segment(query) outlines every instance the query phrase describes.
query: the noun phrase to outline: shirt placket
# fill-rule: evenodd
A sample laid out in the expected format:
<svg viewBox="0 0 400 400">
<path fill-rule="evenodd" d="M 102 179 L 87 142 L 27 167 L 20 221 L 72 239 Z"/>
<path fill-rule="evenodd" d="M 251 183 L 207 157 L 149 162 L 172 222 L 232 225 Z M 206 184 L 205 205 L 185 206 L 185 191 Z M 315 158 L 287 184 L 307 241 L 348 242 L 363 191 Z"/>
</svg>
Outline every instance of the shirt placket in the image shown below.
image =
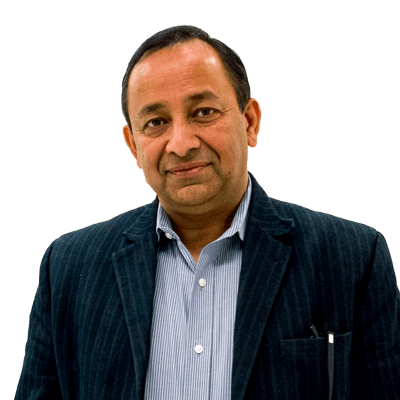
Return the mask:
<svg viewBox="0 0 400 400">
<path fill-rule="evenodd" d="M 215 247 L 211 244 L 204 248 L 200 256 L 194 275 L 194 280 L 192 292 L 190 297 L 189 312 L 186 348 L 187 350 L 185 378 L 185 394 L 184 398 L 191 399 L 208 399 L 210 391 L 210 380 L 212 357 L 212 342 L 214 303 L 214 277 L 215 271 L 213 267 L 213 257 L 215 253 Z"/>
</svg>

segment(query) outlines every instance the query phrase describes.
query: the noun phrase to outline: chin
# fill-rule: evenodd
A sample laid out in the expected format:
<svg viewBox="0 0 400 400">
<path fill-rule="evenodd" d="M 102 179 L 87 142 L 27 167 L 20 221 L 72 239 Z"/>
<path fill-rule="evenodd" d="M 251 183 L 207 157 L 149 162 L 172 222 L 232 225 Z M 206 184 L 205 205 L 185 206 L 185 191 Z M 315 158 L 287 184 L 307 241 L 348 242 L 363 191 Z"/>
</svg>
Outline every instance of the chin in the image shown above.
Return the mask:
<svg viewBox="0 0 400 400">
<path fill-rule="evenodd" d="M 204 185 L 191 185 L 180 189 L 173 193 L 169 196 L 173 203 L 184 206 L 199 206 L 205 203 L 214 197 L 215 192 L 208 187 Z"/>
</svg>

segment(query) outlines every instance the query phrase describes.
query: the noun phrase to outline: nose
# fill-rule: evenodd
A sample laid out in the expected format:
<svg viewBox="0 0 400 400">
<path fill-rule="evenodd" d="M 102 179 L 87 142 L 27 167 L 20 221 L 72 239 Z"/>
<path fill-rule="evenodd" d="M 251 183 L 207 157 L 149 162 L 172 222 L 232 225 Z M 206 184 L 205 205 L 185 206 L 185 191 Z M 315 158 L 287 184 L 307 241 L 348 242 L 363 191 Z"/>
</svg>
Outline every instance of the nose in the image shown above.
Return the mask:
<svg viewBox="0 0 400 400">
<path fill-rule="evenodd" d="M 196 134 L 198 129 L 194 126 L 185 121 L 174 121 L 174 122 L 169 132 L 168 142 L 165 150 L 169 153 L 173 153 L 180 157 L 185 157 L 189 152 L 191 150 L 200 148 L 201 142 L 199 138 Z"/>
</svg>

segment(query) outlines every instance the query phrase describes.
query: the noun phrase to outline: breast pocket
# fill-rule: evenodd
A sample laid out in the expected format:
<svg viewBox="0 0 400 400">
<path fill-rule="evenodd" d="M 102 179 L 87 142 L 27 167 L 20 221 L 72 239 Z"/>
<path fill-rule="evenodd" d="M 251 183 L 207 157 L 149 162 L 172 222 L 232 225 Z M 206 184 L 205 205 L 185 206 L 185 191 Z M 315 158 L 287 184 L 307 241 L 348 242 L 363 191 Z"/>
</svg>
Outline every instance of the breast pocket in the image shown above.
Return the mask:
<svg viewBox="0 0 400 400">
<path fill-rule="evenodd" d="M 312 338 L 308 339 L 289 339 L 280 341 L 280 347 L 279 351 L 281 364 L 285 385 L 290 385 L 289 390 L 294 398 L 299 399 L 317 398 L 322 399 L 328 398 L 328 346 L 326 338 Z M 350 394 L 350 355 L 352 336 L 352 331 L 345 334 L 335 335 L 334 342 L 334 370 L 333 391 L 335 399 L 348 399 Z"/>
</svg>

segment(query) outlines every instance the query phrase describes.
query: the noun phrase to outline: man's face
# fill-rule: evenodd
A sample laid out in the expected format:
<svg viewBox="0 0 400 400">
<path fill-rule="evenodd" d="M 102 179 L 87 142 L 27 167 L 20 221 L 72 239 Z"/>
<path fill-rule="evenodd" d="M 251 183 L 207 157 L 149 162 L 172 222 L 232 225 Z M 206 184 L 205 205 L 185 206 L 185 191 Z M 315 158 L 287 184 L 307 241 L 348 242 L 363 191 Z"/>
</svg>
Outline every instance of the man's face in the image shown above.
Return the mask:
<svg viewBox="0 0 400 400">
<path fill-rule="evenodd" d="M 159 50 L 141 60 L 134 68 L 129 79 L 128 96 L 128 109 L 132 127 L 132 134 L 128 126 L 123 127 L 125 139 L 136 159 L 139 167 L 143 169 L 146 181 L 157 194 L 161 203 L 166 210 L 185 211 L 190 207 L 202 212 L 223 207 L 234 197 L 243 196 L 247 183 L 247 145 L 255 146 L 258 131 L 260 115 L 258 104 L 254 99 L 250 100 L 244 113 L 240 112 L 235 91 L 229 79 L 217 52 L 206 43 L 196 39 Z"/>
</svg>

